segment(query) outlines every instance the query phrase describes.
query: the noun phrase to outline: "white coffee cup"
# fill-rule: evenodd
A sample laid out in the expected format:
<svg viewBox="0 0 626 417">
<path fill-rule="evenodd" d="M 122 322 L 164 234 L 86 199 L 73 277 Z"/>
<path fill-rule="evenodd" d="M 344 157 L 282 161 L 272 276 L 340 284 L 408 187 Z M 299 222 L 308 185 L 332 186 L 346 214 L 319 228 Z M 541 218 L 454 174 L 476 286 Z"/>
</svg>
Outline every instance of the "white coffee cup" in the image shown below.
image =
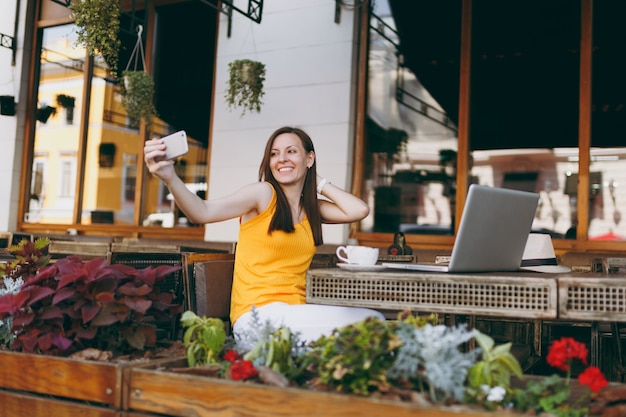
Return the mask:
<svg viewBox="0 0 626 417">
<path fill-rule="evenodd" d="M 339 260 L 350 264 L 366 266 L 371 266 L 377 264 L 380 249 L 371 247 L 354 245 L 348 245 L 346 246 L 339 246 L 336 251 L 336 254 Z"/>
</svg>

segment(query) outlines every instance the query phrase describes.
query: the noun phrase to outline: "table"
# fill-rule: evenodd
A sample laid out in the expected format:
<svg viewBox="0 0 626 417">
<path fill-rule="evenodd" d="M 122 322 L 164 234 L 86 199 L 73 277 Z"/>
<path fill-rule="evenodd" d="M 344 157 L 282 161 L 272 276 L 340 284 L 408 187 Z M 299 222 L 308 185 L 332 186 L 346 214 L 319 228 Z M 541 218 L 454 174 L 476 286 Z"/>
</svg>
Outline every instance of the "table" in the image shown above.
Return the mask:
<svg viewBox="0 0 626 417">
<path fill-rule="evenodd" d="M 624 324 L 626 320 L 626 276 L 623 272 L 606 274 L 594 273 L 563 275 L 558 278 L 558 320 L 591 321 L 591 364 L 597 366 L 600 349 L 599 343 L 600 339 L 599 323 L 609 322 L 611 335 L 618 360 L 615 366 L 617 374 L 623 379 L 626 375 L 626 363 L 621 341 Z"/>
<path fill-rule="evenodd" d="M 420 312 L 432 312 L 531 319 L 555 319 L 558 315 L 557 290 L 557 278 L 552 275 L 525 272 L 515 273 L 446 274 L 439 273 L 394 271 L 388 270 L 377 272 L 353 272 L 337 268 L 310 269 L 307 274 L 306 298 L 308 303 L 357 306 L 396 311 L 410 310 Z"/>
<path fill-rule="evenodd" d="M 547 274 L 523 272 L 452 274 L 389 270 L 366 272 L 355 272 L 338 268 L 310 269 L 307 274 L 306 298 L 308 303 L 366 307 L 397 312 L 407 309 L 418 312 L 462 314 L 472 317 L 486 316 L 528 320 L 533 322 L 533 344 L 536 354 L 541 356 L 541 331 L 543 320 L 591 322 L 591 364 L 597 364 L 599 351 L 598 322 L 610 322 L 620 361 L 620 373 L 625 374 L 621 350 L 619 322 L 626 322 L 626 274 L 577 273 L 559 274 Z"/>
</svg>

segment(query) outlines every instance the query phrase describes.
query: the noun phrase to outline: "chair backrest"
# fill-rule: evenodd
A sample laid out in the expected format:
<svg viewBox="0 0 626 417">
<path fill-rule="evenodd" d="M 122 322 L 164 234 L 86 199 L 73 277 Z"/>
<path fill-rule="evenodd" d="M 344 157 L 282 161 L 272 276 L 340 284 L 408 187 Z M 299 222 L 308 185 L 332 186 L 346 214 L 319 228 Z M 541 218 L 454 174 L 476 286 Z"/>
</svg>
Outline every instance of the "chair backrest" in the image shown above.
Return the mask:
<svg viewBox="0 0 626 417">
<path fill-rule="evenodd" d="M 187 304 L 190 310 L 194 311 L 198 316 L 217 317 L 229 323 L 230 303 L 234 264 L 234 254 L 194 254 L 187 257 L 188 266 L 186 269 L 188 273 L 186 283 Z"/>
<path fill-rule="evenodd" d="M 91 241 L 72 241 L 52 240 L 49 245 L 48 252 L 53 260 L 60 259 L 72 255 L 78 256 L 84 260 L 88 260 L 96 258 L 107 258 L 110 250 L 110 243 L 105 241 L 101 242 Z"/>
<path fill-rule="evenodd" d="M 33 235 L 28 233 L 17 232 L 13 232 L 11 236 L 11 245 L 16 245 L 20 243 L 23 240 L 33 241 Z"/>
<path fill-rule="evenodd" d="M 168 275 L 164 280 L 158 283 L 159 292 L 168 292 L 172 294 L 173 298 L 172 302 L 185 306 L 184 286 L 185 288 L 185 253 L 167 252 L 110 252 L 108 256 L 108 260 L 110 264 L 123 264 L 131 266 L 137 269 L 143 269 L 149 267 L 156 267 L 161 265 L 180 266 L 181 269 Z M 171 340 L 175 340 L 179 338 L 179 333 L 181 328 L 180 321 L 180 314 L 169 322 L 165 323 L 156 323 L 157 327 L 167 333 L 163 336 Z"/>
</svg>

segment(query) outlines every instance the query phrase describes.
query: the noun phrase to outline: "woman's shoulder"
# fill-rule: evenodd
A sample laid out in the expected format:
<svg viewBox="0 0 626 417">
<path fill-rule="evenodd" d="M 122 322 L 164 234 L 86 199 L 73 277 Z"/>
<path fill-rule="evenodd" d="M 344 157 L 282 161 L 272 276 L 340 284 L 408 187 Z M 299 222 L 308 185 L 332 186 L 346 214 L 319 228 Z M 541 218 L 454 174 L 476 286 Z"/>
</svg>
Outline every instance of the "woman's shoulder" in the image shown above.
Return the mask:
<svg viewBox="0 0 626 417">
<path fill-rule="evenodd" d="M 258 212 L 262 212 L 271 202 L 275 197 L 275 191 L 271 184 L 263 181 L 258 181 L 260 182 L 251 183 L 243 187 L 240 191 L 255 199 Z"/>
<path fill-rule="evenodd" d="M 255 195 L 262 194 L 270 195 L 270 196 L 274 193 L 274 189 L 272 185 L 268 182 L 264 181 L 259 181 L 244 185 L 240 190 L 241 191 L 249 193 L 254 193 Z"/>
</svg>

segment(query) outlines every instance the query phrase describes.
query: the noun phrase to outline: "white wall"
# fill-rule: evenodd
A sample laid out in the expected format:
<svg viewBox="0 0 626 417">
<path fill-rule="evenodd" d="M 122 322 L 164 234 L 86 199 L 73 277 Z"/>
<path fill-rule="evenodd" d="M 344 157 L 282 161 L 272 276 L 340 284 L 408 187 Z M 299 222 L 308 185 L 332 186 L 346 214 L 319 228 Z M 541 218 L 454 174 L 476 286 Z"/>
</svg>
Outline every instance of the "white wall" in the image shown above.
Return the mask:
<svg viewBox="0 0 626 417">
<path fill-rule="evenodd" d="M 335 0 L 265 0 L 261 23 L 258 24 L 234 11 L 231 37 L 227 38 L 227 20 L 225 14 L 221 17 L 216 66 L 216 82 L 212 131 L 212 147 L 210 164 L 209 199 L 226 195 L 242 185 L 257 181 L 259 167 L 267 139 L 274 130 L 285 125 L 297 126 L 305 130 L 312 138 L 316 149 L 318 173 L 344 189 L 350 189 L 353 157 L 352 85 L 353 33 L 354 16 L 351 10 L 342 9 L 340 24 L 335 24 Z M 263 62 L 266 66 L 265 95 L 261 113 L 246 113 L 242 118 L 239 110 L 229 111 L 224 99 L 228 72 L 228 63 L 233 60 L 246 58 Z M 218 241 L 237 241 L 238 220 L 206 225 L 205 240 Z M 348 225 L 324 225 L 324 243 L 343 243 L 347 241 L 349 229 Z M 239 1 L 235 5 L 243 9 L 247 2 Z"/>
<path fill-rule="evenodd" d="M 23 137 L 17 137 L 18 115 L 12 116 L 0 115 L 0 186 L 3 196 L 0 200 L 0 231 L 14 231 L 17 223 L 17 205 L 19 197 L 19 185 L 21 170 L 21 163 L 23 144 Z M 17 52 L 15 65 L 12 64 L 13 52 L 10 48 L 0 47 L 0 95 L 15 96 L 15 100 L 19 101 L 21 69 L 26 1 L 21 1 L 21 6 L 17 39 Z M 14 37 L 14 30 L 16 10 L 16 0 L 4 0 L 2 6 L 2 13 L 0 13 L 0 33 Z M 21 103 L 19 103 L 16 108 L 19 113 Z"/>
</svg>

